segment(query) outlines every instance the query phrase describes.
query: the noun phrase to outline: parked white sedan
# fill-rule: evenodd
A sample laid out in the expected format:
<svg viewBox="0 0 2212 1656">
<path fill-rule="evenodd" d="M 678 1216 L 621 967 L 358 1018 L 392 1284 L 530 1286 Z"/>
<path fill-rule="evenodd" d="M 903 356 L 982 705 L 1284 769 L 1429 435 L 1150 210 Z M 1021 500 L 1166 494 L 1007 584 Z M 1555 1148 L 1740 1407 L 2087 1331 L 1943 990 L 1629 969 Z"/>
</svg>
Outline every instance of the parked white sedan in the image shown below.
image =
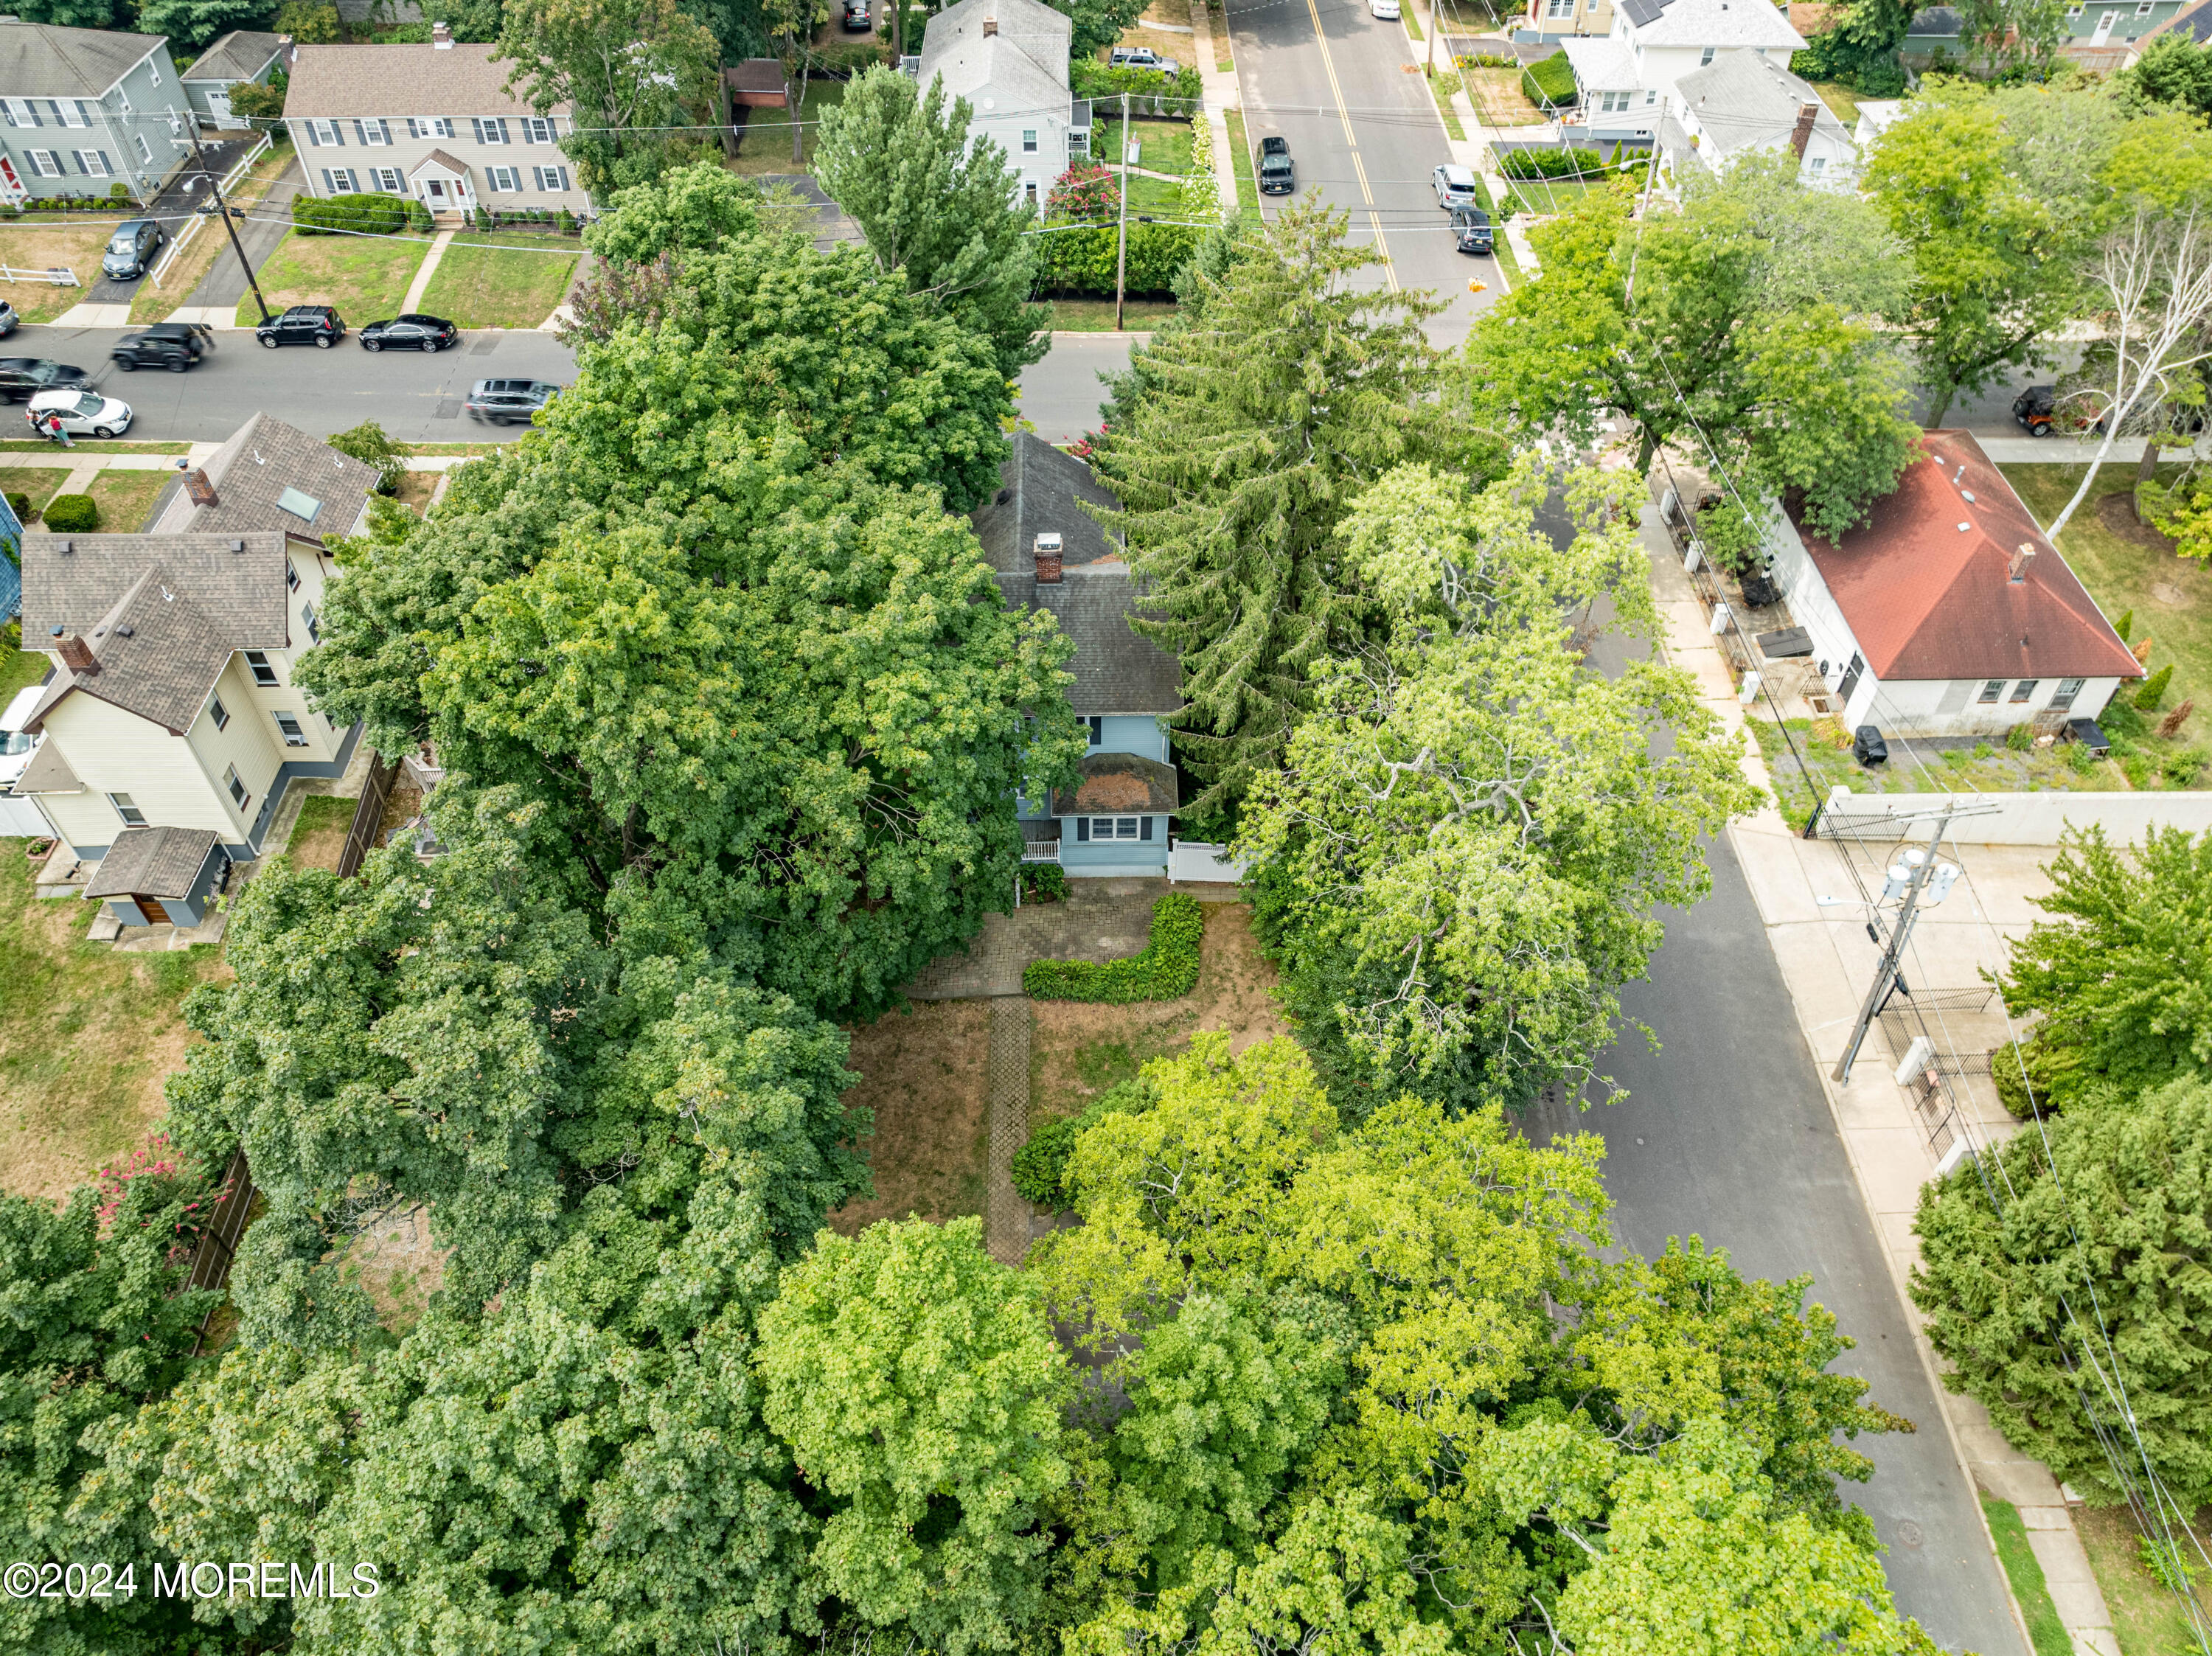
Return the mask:
<svg viewBox="0 0 2212 1656">
<path fill-rule="evenodd" d="M 134 415 L 128 403 L 81 387 L 42 391 L 30 398 L 27 412 L 29 422 L 34 430 L 44 430 L 51 415 L 59 414 L 64 431 L 71 434 L 107 438 L 119 437 L 130 427 Z"/>
<path fill-rule="evenodd" d="M 1400 0 L 1369 0 L 1370 14 L 1376 18 L 1387 21 L 1397 21 L 1401 16 Z"/>
</svg>

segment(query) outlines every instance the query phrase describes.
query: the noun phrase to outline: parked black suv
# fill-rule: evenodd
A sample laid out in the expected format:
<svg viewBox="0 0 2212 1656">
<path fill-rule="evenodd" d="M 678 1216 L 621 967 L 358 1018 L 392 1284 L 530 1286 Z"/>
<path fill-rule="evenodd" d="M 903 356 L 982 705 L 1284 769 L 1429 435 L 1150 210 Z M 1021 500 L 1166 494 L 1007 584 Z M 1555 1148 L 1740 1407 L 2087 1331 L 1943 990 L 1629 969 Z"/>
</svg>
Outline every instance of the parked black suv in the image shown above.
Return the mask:
<svg viewBox="0 0 2212 1656">
<path fill-rule="evenodd" d="M 281 345 L 309 344 L 329 349 L 347 331 L 342 318 L 334 308 L 327 306 L 295 306 L 255 329 L 256 337 L 263 346 L 273 349 Z"/>
<path fill-rule="evenodd" d="M 530 422 L 536 412 L 551 401 L 562 388 L 555 383 L 518 379 L 500 379 L 477 382 L 463 405 L 471 419 L 501 424 Z"/>
<path fill-rule="evenodd" d="M 9 402 L 22 402 L 42 391 L 85 385 L 89 378 L 85 369 L 43 359 L 0 358 L 0 397 Z"/>
<path fill-rule="evenodd" d="M 125 371 L 134 371 L 140 367 L 161 367 L 181 373 L 195 365 L 205 352 L 215 349 L 210 330 L 202 325 L 159 324 L 122 337 L 112 350 L 111 356 Z"/>
<path fill-rule="evenodd" d="M 1261 142 L 1257 174 L 1258 188 L 1261 193 L 1291 194 L 1295 192 L 1295 170 L 1286 138 L 1277 136 L 1264 137 Z"/>
<path fill-rule="evenodd" d="M 1490 256 L 1494 251 L 1493 228 L 1487 212 L 1481 209 L 1458 204 L 1450 209 L 1450 222 L 1458 252 L 1464 253 Z"/>
</svg>

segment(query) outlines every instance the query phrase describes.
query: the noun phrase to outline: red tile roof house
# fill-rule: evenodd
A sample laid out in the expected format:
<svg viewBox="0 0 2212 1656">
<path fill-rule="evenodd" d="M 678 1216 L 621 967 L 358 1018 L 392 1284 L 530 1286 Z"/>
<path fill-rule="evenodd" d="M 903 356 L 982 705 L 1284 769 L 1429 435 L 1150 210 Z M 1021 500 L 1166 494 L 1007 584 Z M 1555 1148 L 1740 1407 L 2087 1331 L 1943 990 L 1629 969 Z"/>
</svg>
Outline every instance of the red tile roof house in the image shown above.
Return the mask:
<svg viewBox="0 0 2212 1656">
<path fill-rule="evenodd" d="M 2056 730 L 2065 719 L 2098 717 L 2124 682 L 2142 678 L 2144 671 L 2022 502 L 1969 433 L 1942 429 L 1924 434 L 1922 458 L 1907 467 L 1896 489 L 1874 506 L 1869 521 L 1832 542 L 1804 527 L 1793 500 L 1769 533 L 1774 577 L 1811 644 L 1826 683 L 1843 703 L 1842 723 L 1906 736 L 2002 736 L 2023 720 Z"/>
</svg>

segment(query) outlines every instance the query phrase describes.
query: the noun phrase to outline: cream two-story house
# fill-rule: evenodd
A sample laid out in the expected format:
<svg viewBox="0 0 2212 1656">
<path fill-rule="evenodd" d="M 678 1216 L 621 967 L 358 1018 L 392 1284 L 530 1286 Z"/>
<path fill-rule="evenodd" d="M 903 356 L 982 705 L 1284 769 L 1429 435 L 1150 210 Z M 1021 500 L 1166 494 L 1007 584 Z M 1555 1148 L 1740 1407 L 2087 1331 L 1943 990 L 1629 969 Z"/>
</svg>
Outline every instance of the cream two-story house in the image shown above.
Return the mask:
<svg viewBox="0 0 2212 1656">
<path fill-rule="evenodd" d="M 1650 136 L 1662 117 L 1671 113 L 1679 119 L 1685 104 L 1678 85 L 1683 78 L 1712 65 L 1723 52 L 1746 50 L 1786 70 L 1792 53 L 1806 45 L 1784 11 L 1765 0 L 1619 0 L 1609 30 L 1603 37 L 1565 39 L 1562 46 L 1576 74 L 1584 117 L 1592 127 L 1632 128 Z"/>
<path fill-rule="evenodd" d="M 313 711 L 291 677 L 297 660 L 319 641 L 318 609 L 333 571 L 327 541 L 363 527 L 375 470 L 265 416 L 254 418 L 185 484 L 149 534 L 25 534 L 21 544 L 24 646 L 46 653 L 52 666 L 24 729 L 41 740 L 13 792 L 33 798 L 80 860 L 100 861 L 129 828 L 172 828 L 206 834 L 234 860 L 258 857 L 276 810 L 294 780 L 343 774 L 360 734 Z"/>
<path fill-rule="evenodd" d="M 412 197 L 438 217 L 452 220 L 473 212 L 538 209 L 586 214 L 592 205 L 560 143 L 573 125 L 566 104 L 540 116 L 505 88 L 511 64 L 492 62 L 493 45 L 455 43 L 441 23 L 428 45 L 303 45 L 296 47 L 284 112 L 310 191 L 319 197 L 374 192 Z"/>
</svg>

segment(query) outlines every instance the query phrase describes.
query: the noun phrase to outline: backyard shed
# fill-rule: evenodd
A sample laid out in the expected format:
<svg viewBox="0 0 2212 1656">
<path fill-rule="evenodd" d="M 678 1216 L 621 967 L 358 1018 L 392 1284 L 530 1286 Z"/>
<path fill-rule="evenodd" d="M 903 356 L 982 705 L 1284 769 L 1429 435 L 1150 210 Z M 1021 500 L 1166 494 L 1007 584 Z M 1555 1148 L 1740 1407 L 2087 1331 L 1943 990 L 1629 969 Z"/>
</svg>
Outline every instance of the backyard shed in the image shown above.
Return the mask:
<svg viewBox="0 0 2212 1656">
<path fill-rule="evenodd" d="M 84 890 L 85 899 L 106 901 L 108 913 L 126 925 L 176 925 L 185 928 L 199 925 L 207 914 L 228 858 L 215 830 L 151 827 L 125 829 L 110 846 Z"/>
</svg>

